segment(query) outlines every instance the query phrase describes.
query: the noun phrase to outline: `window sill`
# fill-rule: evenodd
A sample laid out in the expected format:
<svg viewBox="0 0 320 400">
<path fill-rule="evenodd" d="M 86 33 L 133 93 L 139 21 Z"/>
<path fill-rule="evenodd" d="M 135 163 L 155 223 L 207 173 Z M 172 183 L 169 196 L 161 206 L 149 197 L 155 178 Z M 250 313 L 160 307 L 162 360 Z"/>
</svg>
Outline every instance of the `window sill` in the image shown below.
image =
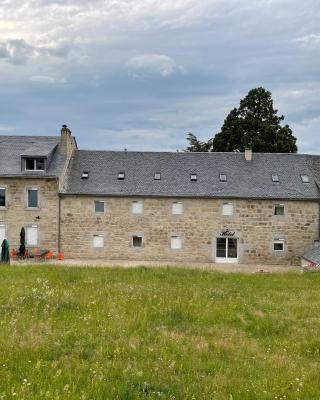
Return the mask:
<svg viewBox="0 0 320 400">
<path fill-rule="evenodd" d="M 39 207 L 25 207 L 25 211 L 38 211 L 42 208 Z"/>
</svg>

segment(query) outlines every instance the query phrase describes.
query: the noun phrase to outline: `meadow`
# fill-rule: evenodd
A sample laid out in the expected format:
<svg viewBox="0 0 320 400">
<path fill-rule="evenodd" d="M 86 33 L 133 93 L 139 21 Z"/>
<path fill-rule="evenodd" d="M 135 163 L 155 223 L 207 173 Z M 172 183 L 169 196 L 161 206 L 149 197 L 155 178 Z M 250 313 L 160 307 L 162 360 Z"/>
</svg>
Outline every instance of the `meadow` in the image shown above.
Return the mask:
<svg viewBox="0 0 320 400">
<path fill-rule="evenodd" d="M 85 268 L 48 266 L 0 266 L 0 399 L 61 399 L 65 400 L 146 399 L 320 399 L 320 275 L 314 273 L 260 274 L 228 274 L 204 271 L 158 268 Z"/>
</svg>

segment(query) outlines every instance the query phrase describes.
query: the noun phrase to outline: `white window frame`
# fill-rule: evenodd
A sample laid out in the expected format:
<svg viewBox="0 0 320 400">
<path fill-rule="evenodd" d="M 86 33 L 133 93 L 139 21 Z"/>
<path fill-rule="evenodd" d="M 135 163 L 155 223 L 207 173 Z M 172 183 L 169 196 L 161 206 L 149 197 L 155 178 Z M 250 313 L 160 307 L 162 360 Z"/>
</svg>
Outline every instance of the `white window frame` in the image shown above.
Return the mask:
<svg viewBox="0 0 320 400">
<path fill-rule="evenodd" d="M 144 236 L 141 234 L 133 234 L 131 237 L 131 247 L 134 249 L 142 249 L 144 246 Z M 141 238 L 141 246 L 134 246 L 134 238 Z"/>
<path fill-rule="evenodd" d="M 172 202 L 171 211 L 172 215 L 182 215 L 184 210 L 183 204 L 182 201 L 174 201 Z"/>
<path fill-rule="evenodd" d="M 182 242 L 182 237 L 178 235 L 171 235 L 170 240 L 170 249 L 173 250 L 181 250 L 183 245 Z"/>
<path fill-rule="evenodd" d="M 273 251 L 276 253 L 283 253 L 285 249 L 285 239 L 281 238 L 275 238 L 273 241 Z M 282 244 L 282 248 L 281 250 L 275 249 L 275 244 Z"/>
<path fill-rule="evenodd" d="M 276 217 L 280 217 L 280 218 L 285 216 L 286 212 L 285 208 L 285 204 L 279 203 L 275 203 L 274 206 L 273 211 L 273 215 Z M 278 207 L 282 207 L 283 209 L 283 214 L 276 214 L 276 208 Z"/>
<path fill-rule="evenodd" d="M 197 173 L 191 173 L 190 176 L 190 181 L 195 182 L 199 179 L 198 178 Z"/>
<path fill-rule="evenodd" d="M 301 174 L 301 179 L 303 183 L 310 183 L 310 179 L 308 175 L 306 174 Z"/>
<path fill-rule="evenodd" d="M 133 200 L 132 203 L 131 208 L 132 214 L 137 215 L 142 215 L 143 213 L 143 201 L 139 200 Z"/>
<path fill-rule="evenodd" d="M 106 205 L 104 200 L 100 200 L 96 199 L 95 201 L 94 199 L 94 213 L 97 214 L 104 214 L 106 209 Z M 96 211 L 96 203 L 103 203 L 104 207 L 103 206 L 103 211 Z"/>
<path fill-rule="evenodd" d="M 224 216 L 228 216 L 230 217 L 234 215 L 234 206 L 233 202 L 223 202 L 221 207 L 221 214 Z M 230 211 L 231 209 L 231 213 Z"/>
<path fill-rule="evenodd" d="M 105 246 L 105 239 L 104 234 L 96 233 L 92 235 L 92 245 L 94 249 L 103 249 Z M 96 244 L 98 243 L 99 245 Z"/>
<path fill-rule="evenodd" d="M 3 209 L 5 209 L 7 206 L 7 188 L 5 187 L 0 187 L 0 190 L 4 190 L 5 194 L 5 202 L 4 206 L 0 206 L 0 210 Z"/>
<path fill-rule="evenodd" d="M 37 247 L 39 244 L 39 229 L 38 225 L 32 224 L 33 225 L 28 225 L 26 228 L 26 246 L 29 247 Z M 29 230 L 31 229 L 36 229 L 36 242 L 30 243 L 29 238 Z"/>
<path fill-rule="evenodd" d="M 3 240 L 7 238 L 7 232 L 6 225 L 4 223 L 0 222 L 0 249 L 3 241 Z M 3 235 L 1 235 L 1 230 L 3 233 Z"/>
<path fill-rule="evenodd" d="M 154 180 L 161 180 L 161 173 L 160 172 L 156 172 L 155 174 L 154 172 Z"/>
<path fill-rule="evenodd" d="M 36 157 L 38 158 L 26 158 L 25 161 L 25 171 L 32 172 L 41 172 L 45 171 L 45 159 L 40 157 Z M 44 169 L 36 169 L 36 164 L 37 160 L 43 160 L 44 164 Z M 33 160 L 34 168 L 32 169 L 27 169 L 27 161 L 31 161 L 29 160 Z"/>
<path fill-rule="evenodd" d="M 39 188 L 32 187 L 28 187 L 27 189 L 26 187 L 26 200 L 27 204 L 26 205 L 27 209 L 29 209 L 34 210 L 39 209 Z M 36 191 L 37 193 L 37 205 L 38 206 L 34 207 L 29 206 L 29 191 Z"/>
</svg>

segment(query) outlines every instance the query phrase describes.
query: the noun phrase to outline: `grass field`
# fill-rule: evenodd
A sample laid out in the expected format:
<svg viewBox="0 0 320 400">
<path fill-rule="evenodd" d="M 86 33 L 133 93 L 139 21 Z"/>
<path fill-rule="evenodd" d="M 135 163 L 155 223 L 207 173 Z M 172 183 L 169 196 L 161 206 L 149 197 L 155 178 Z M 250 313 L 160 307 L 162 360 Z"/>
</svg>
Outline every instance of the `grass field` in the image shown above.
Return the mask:
<svg viewBox="0 0 320 400">
<path fill-rule="evenodd" d="M 121 399 L 320 399 L 320 275 L 300 273 L 251 275 L 215 273 L 178 269 L 96 269 L 53 267 L 2 267 L 0 269 L 0 399 L 72 399 L 76 400 Z"/>
</svg>

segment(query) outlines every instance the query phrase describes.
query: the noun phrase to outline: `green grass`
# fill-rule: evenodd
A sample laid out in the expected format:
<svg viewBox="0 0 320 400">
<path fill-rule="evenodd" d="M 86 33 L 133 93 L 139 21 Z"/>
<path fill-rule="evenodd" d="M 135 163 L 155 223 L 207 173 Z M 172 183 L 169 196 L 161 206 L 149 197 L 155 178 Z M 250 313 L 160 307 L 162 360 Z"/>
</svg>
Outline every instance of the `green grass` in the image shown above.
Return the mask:
<svg viewBox="0 0 320 400">
<path fill-rule="evenodd" d="M 320 399 L 320 274 L 228 274 L 178 269 L 97 269 L 51 267 L 6 267 L 0 266 L 0 399 L 71 399 L 75 400 L 140 399 Z"/>
</svg>

